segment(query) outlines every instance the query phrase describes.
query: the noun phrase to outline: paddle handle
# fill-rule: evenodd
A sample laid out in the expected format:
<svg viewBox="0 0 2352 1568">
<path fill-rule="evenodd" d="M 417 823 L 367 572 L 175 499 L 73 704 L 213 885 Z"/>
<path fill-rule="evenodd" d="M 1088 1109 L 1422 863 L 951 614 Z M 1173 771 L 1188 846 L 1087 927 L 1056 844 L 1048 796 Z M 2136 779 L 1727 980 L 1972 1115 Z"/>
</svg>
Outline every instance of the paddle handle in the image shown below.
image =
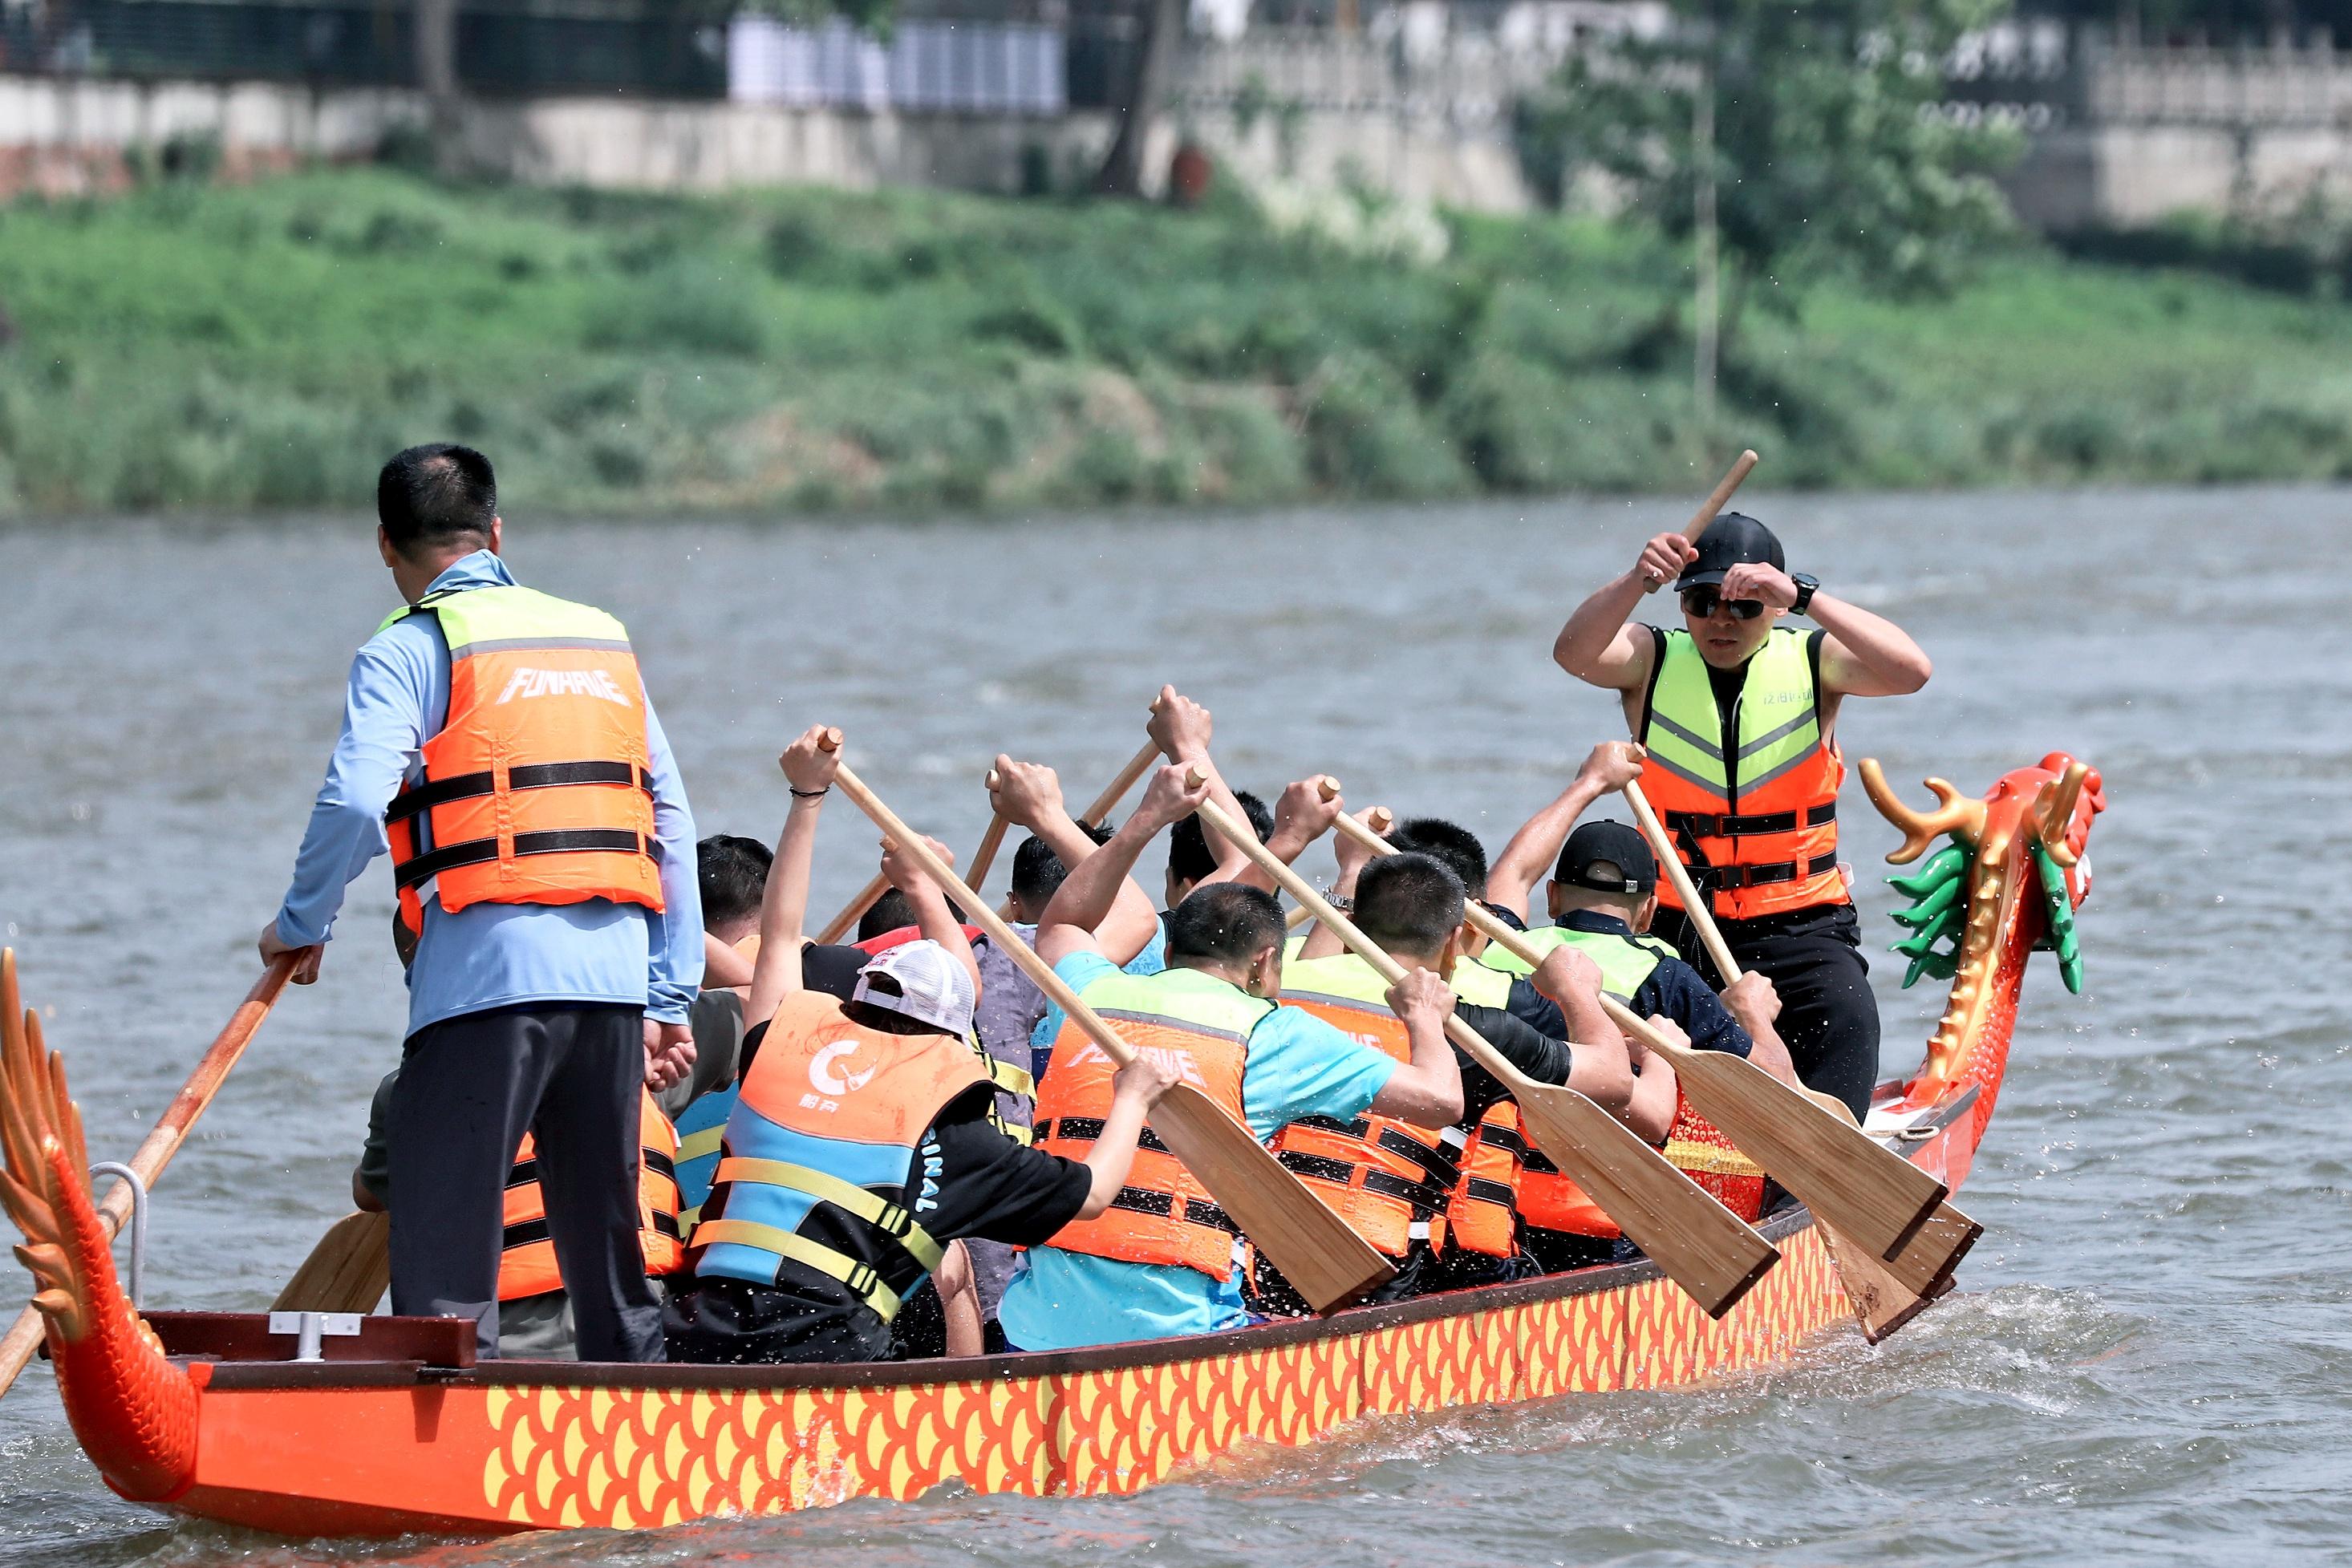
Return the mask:
<svg viewBox="0 0 2352 1568">
<path fill-rule="evenodd" d="M 1203 821 L 1244 853 L 1368 964 L 1391 987 L 1405 977 L 1405 969 L 1322 897 L 1308 883 L 1267 849 L 1247 830 L 1213 804 L 1205 801 L 1198 810 Z M 1447 1038 L 1508 1088 L 1531 1082 L 1468 1023 L 1449 1011 L 1444 1024 Z"/>
<path fill-rule="evenodd" d="M 1660 870 L 1669 880 L 1717 969 L 1722 984 L 1727 987 L 1737 982 L 1743 975 L 1712 915 L 1708 901 L 1696 891 L 1681 859 L 1637 780 L 1629 780 L 1622 789 L 1638 825 L 1659 864 Z"/>
<path fill-rule="evenodd" d="M 1160 753 L 1156 744 L 1148 741 L 1122 768 L 1111 783 L 1087 809 L 1077 820 L 1084 825 L 1098 827 L 1124 799 L 1139 779 L 1160 760 Z"/>
<path fill-rule="evenodd" d="M 1529 943 L 1525 936 L 1473 899 L 1465 901 L 1465 915 L 1469 922 L 1490 940 L 1531 967 L 1539 967 L 1546 957 Z M 1636 1035 L 1646 1046 L 1673 1054 L 1681 1050 L 1653 1028 L 1604 993 L 1601 998 L 1604 1008 L 1622 1031 Z M 1339 820 L 1339 830 L 1379 854 L 1394 854 L 1399 851 L 1344 815 Z"/>
<path fill-rule="evenodd" d="M 1009 821 L 1000 812 L 992 812 L 990 822 L 970 862 L 967 882 L 976 891 L 984 885 L 988 873 L 1010 826 Z M 987 776 L 985 782 L 992 789 L 997 785 L 998 776 L 992 769 Z"/>
<path fill-rule="evenodd" d="M 1017 967 L 1118 1065 L 1124 1067 L 1135 1055 L 1124 1040 L 967 884 L 929 849 L 928 843 L 872 792 L 845 763 L 836 768 L 835 785 L 938 884 Z"/>
<path fill-rule="evenodd" d="M 160 1120 L 127 1163 L 145 1186 L 152 1186 L 184 1140 L 187 1132 L 209 1105 L 286 986 L 300 956 L 299 951 L 280 955 L 268 965 L 200 1060 Z M 38 1312 L 27 1305 L 0 1342 L 0 1396 L 5 1396 L 44 1337 L 44 1322 Z M 110 1239 L 117 1234 L 131 1210 L 130 1185 L 118 1180 L 97 1207 L 97 1218 Z"/>
<path fill-rule="evenodd" d="M 1694 516 L 1683 532 L 1685 538 L 1695 544 L 1715 519 L 1759 460 L 1759 454 L 1751 448 L 1743 452 Z"/>
</svg>

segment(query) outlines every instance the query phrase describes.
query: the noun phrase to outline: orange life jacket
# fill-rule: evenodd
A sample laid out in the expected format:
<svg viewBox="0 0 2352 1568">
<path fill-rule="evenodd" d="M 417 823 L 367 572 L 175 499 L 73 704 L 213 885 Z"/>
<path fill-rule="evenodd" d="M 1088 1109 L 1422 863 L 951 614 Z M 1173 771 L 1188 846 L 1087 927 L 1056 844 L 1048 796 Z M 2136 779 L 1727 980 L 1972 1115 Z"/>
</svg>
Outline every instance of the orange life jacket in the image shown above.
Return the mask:
<svg viewBox="0 0 2352 1568">
<path fill-rule="evenodd" d="M 421 930 L 421 891 L 429 882 L 444 910 L 454 913 L 476 903 L 562 904 L 599 898 L 662 909 L 642 680 L 621 622 L 602 612 L 509 584 L 448 592 L 396 615 L 433 613 L 443 630 L 451 660 L 448 712 L 442 728 L 421 747 L 425 777 L 392 800 L 385 819 L 403 916 L 412 930 Z"/>
<path fill-rule="evenodd" d="M 1518 1208 L 1528 1147 L 1520 1126 L 1518 1106 L 1506 1098 L 1490 1107 L 1469 1136 L 1461 1160 L 1459 1178 L 1448 1202 L 1446 1218 L 1448 1244 L 1452 1249 L 1500 1258 L 1514 1257 L 1518 1249 Z"/>
<path fill-rule="evenodd" d="M 498 1282 L 498 1300 L 509 1301 L 564 1288 L 547 1220 L 532 1136 L 527 1132 L 518 1147 L 503 1196 L 504 1239 Z M 682 1264 L 678 1190 L 674 1171 L 677 1146 L 675 1130 L 648 1090 L 642 1098 L 639 1184 L 640 1239 L 646 1275 L 657 1277 L 676 1272 Z"/>
<path fill-rule="evenodd" d="M 898 1034 L 856 1024 L 829 995 L 802 991 L 788 994 L 778 1008 L 729 1119 L 713 1188 L 693 1234 L 694 1273 L 773 1286 L 786 1260 L 835 1279 L 887 1323 L 940 1261 L 944 1248 L 916 1221 L 922 1198 L 905 1190 L 916 1150 L 931 1124 L 960 1095 L 988 1082 L 982 1060 L 969 1043 L 940 1033 Z"/>
<path fill-rule="evenodd" d="M 1286 1124 L 1271 1142 L 1276 1157 L 1376 1249 L 1391 1258 L 1402 1258 L 1416 1239 L 1442 1251 L 1446 1240 L 1447 1211 L 1462 1176 L 1460 1156 L 1468 1138 L 1463 1127 L 1430 1131 L 1396 1119 L 1370 1113 L 1349 1124 L 1319 1115 Z M 1349 953 L 1287 964 L 1282 999 L 1403 1064 L 1412 1059 L 1408 1030 L 1383 1000 L 1388 987 L 1364 961 Z"/>
<path fill-rule="evenodd" d="M 1838 869 L 1836 805 L 1844 769 L 1839 747 L 1822 728 L 1818 664 L 1821 633 L 1775 629 L 1747 665 L 1734 716 L 1731 756 L 1705 659 L 1686 631 L 1662 632 L 1636 737 L 1647 750 L 1641 784 L 1675 844 L 1676 852 L 1718 917 L 1738 919 L 1851 901 Z M 1664 906 L 1682 907 L 1671 883 L 1662 879 L 1657 894 Z"/>
<path fill-rule="evenodd" d="M 1088 988 L 1084 998 L 1138 1052 L 1157 1053 L 1237 1121 L 1245 1121 L 1242 1089 L 1249 1034 L 1275 1005 L 1197 971 L 1174 967 L 1148 977 L 1108 975 Z M 1147 1127 L 1123 1187 L 1101 1217 L 1067 1225 L 1047 1243 L 1056 1249 L 1129 1262 L 1190 1267 L 1223 1282 L 1234 1274 L 1238 1228 L 1180 1160 Z M 1055 1038 L 1036 1103 L 1036 1146 L 1071 1159 L 1084 1159 L 1108 1115 L 1116 1067 L 1076 1022 L 1066 1022 Z"/>
</svg>

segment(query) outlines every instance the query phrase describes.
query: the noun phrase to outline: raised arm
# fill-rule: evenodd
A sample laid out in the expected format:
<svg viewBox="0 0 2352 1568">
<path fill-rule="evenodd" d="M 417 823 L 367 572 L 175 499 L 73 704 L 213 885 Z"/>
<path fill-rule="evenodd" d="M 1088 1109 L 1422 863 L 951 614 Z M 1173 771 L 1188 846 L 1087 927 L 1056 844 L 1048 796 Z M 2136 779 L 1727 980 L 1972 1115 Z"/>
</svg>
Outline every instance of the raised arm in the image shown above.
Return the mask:
<svg viewBox="0 0 2352 1568">
<path fill-rule="evenodd" d="M 1624 741 L 1604 741 L 1593 748 L 1562 793 L 1533 816 L 1510 840 L 1487 874 L 1487 899 L 1527 919 L 1532 889 L 1550 874 L 1564 843 L 1582 813 L 1598 799 L 1641 777 L 1644 752 L 1639 745 Z"/>
<path fill-rule="evenodd" d="M 1681 533 L 1665 533 L 1648 540 L 1632 569 L 1602 584 L 1573 612 L 1554 642 L 1553 657 L 1566 672 L 1593 685 L 1621 691 L 1636 689 L 1647 679 L 1652 653 L 1651 640 L 1630 621 L 1642 598 L 1673 580 L 1696 555 L 1696 549 Z"/>
<path fill-rule="evenodd" d="M 806 730 L 780 756 L 779 764 L 793 795 L 763 893 L 760 921 L 760 947 L 754 965 L 745 1012 L 746 1026 L 770 1019 L 786 994 L 803 988 L 802 967 L 806 906 L 810 890 L 814 842 L 824 796 L 831 788 L 838 762 L 839 733 L 820 726 Z"/>
<path fill-rule="evenodd" d="M 1349 834 L 1341 833 L 1334 841 L 1334 853 L 1339 873 L 1327 896 L 1349 902 L 1337 905 L 1342 909 L 1350 908 L 1361 871 L 1374 857 L 1374 852 Z M 1315 921 L 1298 954 L 1303 959 L 1334 956 L 1345 950 L 1344 941 L 1338 933 Z M 1385 831 L 1378 823 L 1386 822 L 1392 826 L 1392 816 L 1381 808 L 1373 807 L 1354 814 L 1367 828 L 1385 837 Z"/>
<path fill-rule="evenodd" d="M 1068 814 L 1055 770 L 1044 765 L 1022 762 L 1000 754 L 992 775 L 991 797 L 996 811 L 1012 823 L 1023 827 L 1048 847 L 1069 874 L 1094 855 L 1101 846 Z M 1111 906 L 1096 930 L 1096 939 L 1105 956 L 1116 964 L 1129 961 L 1150 942 L 1158 924 L 1150 899 L 1131 878 L 1119 879 Z"/>
<path fill-rule="evenodd" d="M 1171 763 L 1198 767 L 1209 780 L 1206 798 L 1236 822 L 1246 822 L 1248 817 L 1211 758 L 1209 748 L 1213 732 L 1212 715 L 1204 706 L 1177 693 L 1171 685 L 1164 685 L 1154 704 L 1147 732 Z M 1209 833 L 1206 840 L 1217 859 L 1216 869 L 1202 880 L 1202 884 L 1225 881 L 1248 880 L 1271 891 L 1270 884 L 1244 874 L 1255 871 L 1245 853 L 1218 834 Z"/>
<path fill-rule="evenodd" d="M 1171 823 L 1196 810 L 1208 795 L 1208 784 L 1188 788 L 1184 779 L 1192 763 L 1163 765 L 1152 774 L 1141 802 L 1108 841 L 1070 870 L 1042 915 L 1034 947 L 1040 957 L 1051 965 L 1076 951 L 1104 951 L 1096 933 L 1108 916 L 1144 848 Z"/>
<path fill-rule="evenodd" d="M 902 847 L 886 839 L 881 863 L 882 873 L 905 895 L 914 914 L 919 936 L 938 943 L 962 965 L 971 977 L 976 995 L 981 982 L 977 964 L 962 925 L 942 890 Z M 941 841 L 926 838 L 925 842 L 942 863 L 953 869 L 953 853 Z"/>
<path fill-rule="evenodd" d="M 1916 643 L 1892 622 L 1822 591 L 1815 591 L 1805 613 L 1827 633 L 1822 648 L 1822 677 L 1825 696 L 1867 696 L 1905 695 L 1921 689 L 1932 675 L 1932 663 Z M 1727 570 L 1720 591 L 1725 599 L 1752 598 L 1781 611 L 1793 608 L 1799 589 L 1787 573 L 1764 563 L 1742 563 Z"/>
</svg>

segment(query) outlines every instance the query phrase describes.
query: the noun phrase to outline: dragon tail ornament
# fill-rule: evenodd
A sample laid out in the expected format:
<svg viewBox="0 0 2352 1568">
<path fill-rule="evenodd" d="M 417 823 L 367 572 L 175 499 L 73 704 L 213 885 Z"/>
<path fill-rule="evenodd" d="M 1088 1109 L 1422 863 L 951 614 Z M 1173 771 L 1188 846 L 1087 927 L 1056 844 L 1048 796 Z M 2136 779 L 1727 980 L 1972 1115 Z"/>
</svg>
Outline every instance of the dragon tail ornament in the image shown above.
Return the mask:
<svg viewBox="0 0 2352 1568">
<path fill-rule="evenodd" d="M 77 1438 L 115 1492 L 137 1501 L 167 1501 L 188 1490 L 195 1471 L 198 1391 L 188 1372 L 166 1359 L 159 1341 L 133 1308 L 116 1276 L 110 1237 L 93 1205 L 80 1114 L 69 1098 L 62 1057 L 45 1049 L 38 1018 L 21 1006 L 13 952 L 0 951 L 0 1200 L 26 1239 L 14 1250 L 36 1279 L 35 1308 L 40 1312 L 63 1403 Z"/>
<path fill-rule="evenodd" d="M 2006 1065 L 2026 960 L 2036 948 L 2053 951 L 2068 990 L 2080 990 L 2083 970 L 2074 915 L 2092 886 L 2086 845 L 2094 818 L 2106 807 L 2100 774 L 2064 752 L 2052 752 L 2036 766 L 2011 770 L 1980 798 L 1969 798 L 1940 777 L 1925 780 L 1938 803 L 1931 811 L 1916 810 L 1895 795 L 1874 758 L 1859 764 L 1865 789 L 1880 812 L 1905 833 L 1905 842 L 1886 858 L 1895 865 L 1927 860 L 1914 873 L 1890 882 L 1912 904 L 1894 916 L 1910 933 L 1892 949 L 1910 961 L 1904 986 L 1926 977 L 1951 981 L 1947 1004 L 1927 1046 L 1926 1062 L 1894 1109 L 1929 1106 L 1970 1085 L 1980 1091 L 1969 1112 L 1974 1124 L 1958 1146 L 1972 1152 L 1991 1116 Z M 1939 837 L 1950 841 L 1927 854 Z"/>
</svg>

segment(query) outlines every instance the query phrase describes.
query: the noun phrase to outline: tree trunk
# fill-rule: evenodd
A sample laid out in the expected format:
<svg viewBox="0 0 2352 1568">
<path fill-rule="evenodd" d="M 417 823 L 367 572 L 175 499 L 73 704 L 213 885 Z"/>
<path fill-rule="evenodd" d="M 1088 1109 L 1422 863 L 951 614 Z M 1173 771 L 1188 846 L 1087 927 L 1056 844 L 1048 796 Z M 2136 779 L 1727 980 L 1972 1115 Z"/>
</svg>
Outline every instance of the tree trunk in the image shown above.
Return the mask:
<svg viewBox="0 0 2352 1568">
<path fill-rule="evenodd" d="M 1146 143 L 1166 97 L 1177 57 L 1183 42 L 1184 0 L 1141 0 L 1140 13 L 1144 27 L 1123 102 L 1117 107 L 1120 117 L 1118 133 L 1095 182 L 1097 193 L 1137 197 L 1142 194 Z"/>
<path fill-rule="evenodd" d="M 457 66 L 457 0 L 415 0 L 414 20 L 414 63 L 416 86 L 427 97 L 430 130 L 436 166 L 442 173 L 457 173 L 461 161 L 461 127 Z"/>
</svg>

